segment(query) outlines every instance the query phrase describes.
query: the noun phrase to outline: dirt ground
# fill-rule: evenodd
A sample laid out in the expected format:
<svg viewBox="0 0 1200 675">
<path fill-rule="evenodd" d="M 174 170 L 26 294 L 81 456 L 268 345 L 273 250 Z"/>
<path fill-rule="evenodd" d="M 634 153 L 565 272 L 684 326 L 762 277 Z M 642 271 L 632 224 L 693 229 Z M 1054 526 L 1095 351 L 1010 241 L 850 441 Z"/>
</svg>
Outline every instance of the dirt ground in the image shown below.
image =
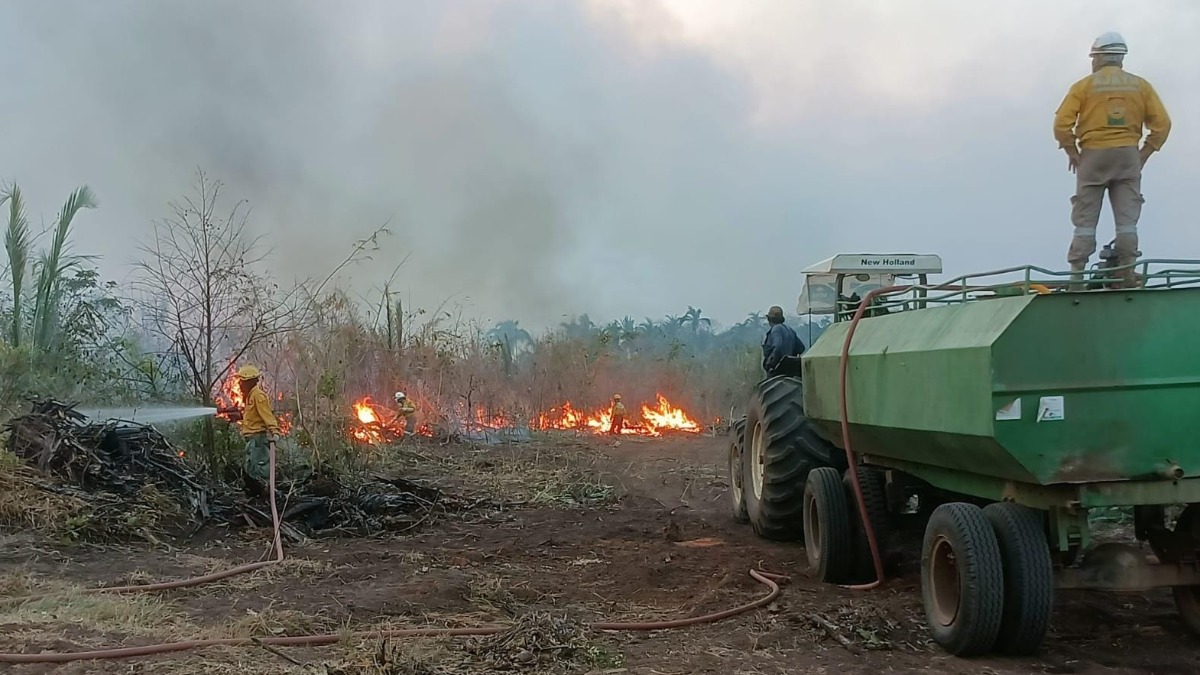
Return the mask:
<svg viewBox="0 0 1200 675">
<path fill-rule="evenodd" d="M 465 626 L 529 620 L 530 635 L 554 616 L 570 627 L 592 620 L 655 620 L 704 613 L 747 602 L 766 591 L 746 573 L 752 566 L 792 577 L 774 605 L 717 624 L 662 632 L 633 634 L 578 632 L 537 641 L 512 633 L 505 640 L 425 639 L 385 642 L 347 640 L 329 648 L 222 648 L 135 660 L 10 667 L 12 673 L 476 673 L 497 672 L 628 673 L 637 675 L 913 672 L 978 673 L 1200 673 L 1200 651 L 1177 617 L 1168 592 L 1124 596 L 1062 592 L 1046 647 L 1040 658 L 962 660 L 947 656 L 929 643 L 924 629 L 913 551 L 902 561 L 900 577 L 873 593 L 843 590 L 809 581 L 801 547 L 763 542 L 728 516 L 722 437 L 567 441 L 552 448 L 536 445 L 481 449 L 428 447 L 423 453 L 456 453 L 462 464 L 494 479 L 493 491 L 518 490 L 523 504 L 432 520 L 415 534 L 387 539 L 322 539 L 288 547 L 288 563 L 205 587 L 155 596 L 86 596 L 73 591 L 91 585 L 180 578 L 264 557 L 264 531 L 219 535 L 183 547 L 65 548 L 28 533 L 0 538 L 0 651 L 72 650 L 214 636 L 275 635 L 422 625 Z M 57 597 L 22 603 L 4 599 L 49 590 L 65 592 Z M 568 489 L 567 477 L 585 476 L 588 490 Z M 814 615 L 829 621 L 841 642 L 815 623 Z"/>
</svg>

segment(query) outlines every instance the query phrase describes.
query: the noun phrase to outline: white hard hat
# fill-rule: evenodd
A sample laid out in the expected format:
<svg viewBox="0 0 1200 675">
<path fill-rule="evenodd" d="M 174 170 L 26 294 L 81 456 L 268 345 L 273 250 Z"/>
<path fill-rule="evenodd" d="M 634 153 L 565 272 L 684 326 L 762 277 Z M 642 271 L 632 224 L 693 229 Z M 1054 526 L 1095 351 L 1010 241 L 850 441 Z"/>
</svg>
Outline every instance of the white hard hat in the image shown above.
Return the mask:
<svg viewBox="0 0 1200 675">
<path fill-rule="evenodd" d="M 1107 32 L 1097 37 L 1091 48 L 1089 56 L 1106 55 L 1124 55 L 1128 53 L 1127 45 L 1124 38 L 1118 32 Z"/>
<path fill-rule="evenodd" d="M 397 400 L 402 400 L 406 398 L 406 395 L 402 392 L 397 391 L 399 392 L 395 392 L 394 397 Z"/>
</svg>

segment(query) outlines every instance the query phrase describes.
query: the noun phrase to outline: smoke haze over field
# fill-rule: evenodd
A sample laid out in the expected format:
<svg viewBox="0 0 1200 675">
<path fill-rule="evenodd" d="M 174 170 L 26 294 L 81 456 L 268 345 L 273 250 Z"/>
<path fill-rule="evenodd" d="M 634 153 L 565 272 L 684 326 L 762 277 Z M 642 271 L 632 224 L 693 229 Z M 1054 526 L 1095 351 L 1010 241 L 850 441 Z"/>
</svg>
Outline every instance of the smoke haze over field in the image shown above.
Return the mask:
<svg viewBox="0 0 1200 675">
<path fill-rule="evenodd" d="M 950 2 L 654 0 L 401 2 L 395 0 L 166 3 L 128 0 L 53 2 L 26 0 L 0 4 L 0 47 L 9 81 L 0 110 L 0 178 L 21 183 L 32 213 L 49 219 L 72 187 L 85 182 L 95 188 L 101 207 L 77 218 L 77 251 L 100 254 L 103 273 L 120 279 L 152 220 L 168 215 L 166 203 L 189 190 L 197 166 L 226 183 L 226 196 L 250 200 L 253 225 L 275 249 L 275 271 L 283 277 L 321 276 L 358 240 L 386 221 L 393 233 L 370 266 L 355 269 L 349 283 L 362 294 L 382 284 L 400 258 L 412 253 L 397 280 L 407 302 L 433 307 L 449 297 L 483 319 L 515 318 L 532 327 L 557 323 L 564 314 L 659 316 L 695 305 L 725 323 L 776 303 L 791 307 L 800 287 L 799 268 L 839 251 L 937 252 L 952 273 L 1029 262 L 1063 268 L 1073 179 L 1049 132 L 1052 115 L 1069 85 L 1088 71 L 1087 48 L 1099 32 L 1118 29 L 1131 41 L 1127 67 L 1155 83 L 1176 124 L 1171 138 L 1146 169 L 1142 246 L 1145 255 L 1200 257 L 1200 232 L 1187 196 L 1200 165 L 1194 37 L 1200 29 L 1200 5 L 1191 0 Z M 1100 237 L 1112 232 L 1106 208 Z"/>
</svg>

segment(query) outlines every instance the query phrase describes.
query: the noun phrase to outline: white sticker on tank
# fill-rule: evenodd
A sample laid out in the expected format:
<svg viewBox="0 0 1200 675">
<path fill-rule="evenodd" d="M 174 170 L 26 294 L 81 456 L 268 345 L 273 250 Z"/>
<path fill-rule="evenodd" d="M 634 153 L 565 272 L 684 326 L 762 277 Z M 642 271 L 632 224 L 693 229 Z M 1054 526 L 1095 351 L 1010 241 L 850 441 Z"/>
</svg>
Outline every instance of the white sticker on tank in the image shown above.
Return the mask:
<svg viewBox="0 0 1200 675">
<path fill-rule="evenodd" d="M 997 411 L 995 417 L 996 421 L 1013 420 L 1020 420 L 1022 412 L 1020 398 L 1015 398 L 1012 402 L 1004 406 Z"/>
<path fill-rule="evenodd" d="M 1045 421 L 1056 421 L 1065 419 L 1064 401 L 1064 397 L 1060 396 L 1052 396 L 1048 397 L 1041 397 L 1037 419 L 1038 422 Z"/>
</svg>

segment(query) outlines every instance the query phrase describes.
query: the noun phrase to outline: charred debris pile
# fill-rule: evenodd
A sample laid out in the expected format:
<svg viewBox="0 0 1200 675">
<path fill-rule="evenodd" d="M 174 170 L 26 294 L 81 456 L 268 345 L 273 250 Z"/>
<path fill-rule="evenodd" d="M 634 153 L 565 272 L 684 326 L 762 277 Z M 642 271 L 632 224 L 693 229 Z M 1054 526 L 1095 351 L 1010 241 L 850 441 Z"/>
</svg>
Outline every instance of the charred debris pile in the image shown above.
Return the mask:
<svg viewBox="0 0 1200 675">
<path fill-rule="evenodd" d="M 121 421 L 93 421 L 76 411 L 73 405 L 50 399 L 33 399 L 29 413 L 12 419 L 6 426 L 6 449 L 28 466 L 16 474 L 23 488 L 81 506 L 90 520 L 86 535 L 91 539 L 154 538 L 155 531 L 186 537 L 208 525 L 269 526 L 269 506 L 263 496 L 256 497 L 194 469 L 181 451 L 153 426 Z M 440 513 L 469 510 L 483 505 L 480 500 L 467 500 L 448 495 L 436 487 L 401 478 L 374 476 L 353 479 L 327 477 L 293 480 L 280 476 L 277 492 L 285 534 L 290 539 L 339 534 L 362 536 L 413 529 Z"/>
</svg>

